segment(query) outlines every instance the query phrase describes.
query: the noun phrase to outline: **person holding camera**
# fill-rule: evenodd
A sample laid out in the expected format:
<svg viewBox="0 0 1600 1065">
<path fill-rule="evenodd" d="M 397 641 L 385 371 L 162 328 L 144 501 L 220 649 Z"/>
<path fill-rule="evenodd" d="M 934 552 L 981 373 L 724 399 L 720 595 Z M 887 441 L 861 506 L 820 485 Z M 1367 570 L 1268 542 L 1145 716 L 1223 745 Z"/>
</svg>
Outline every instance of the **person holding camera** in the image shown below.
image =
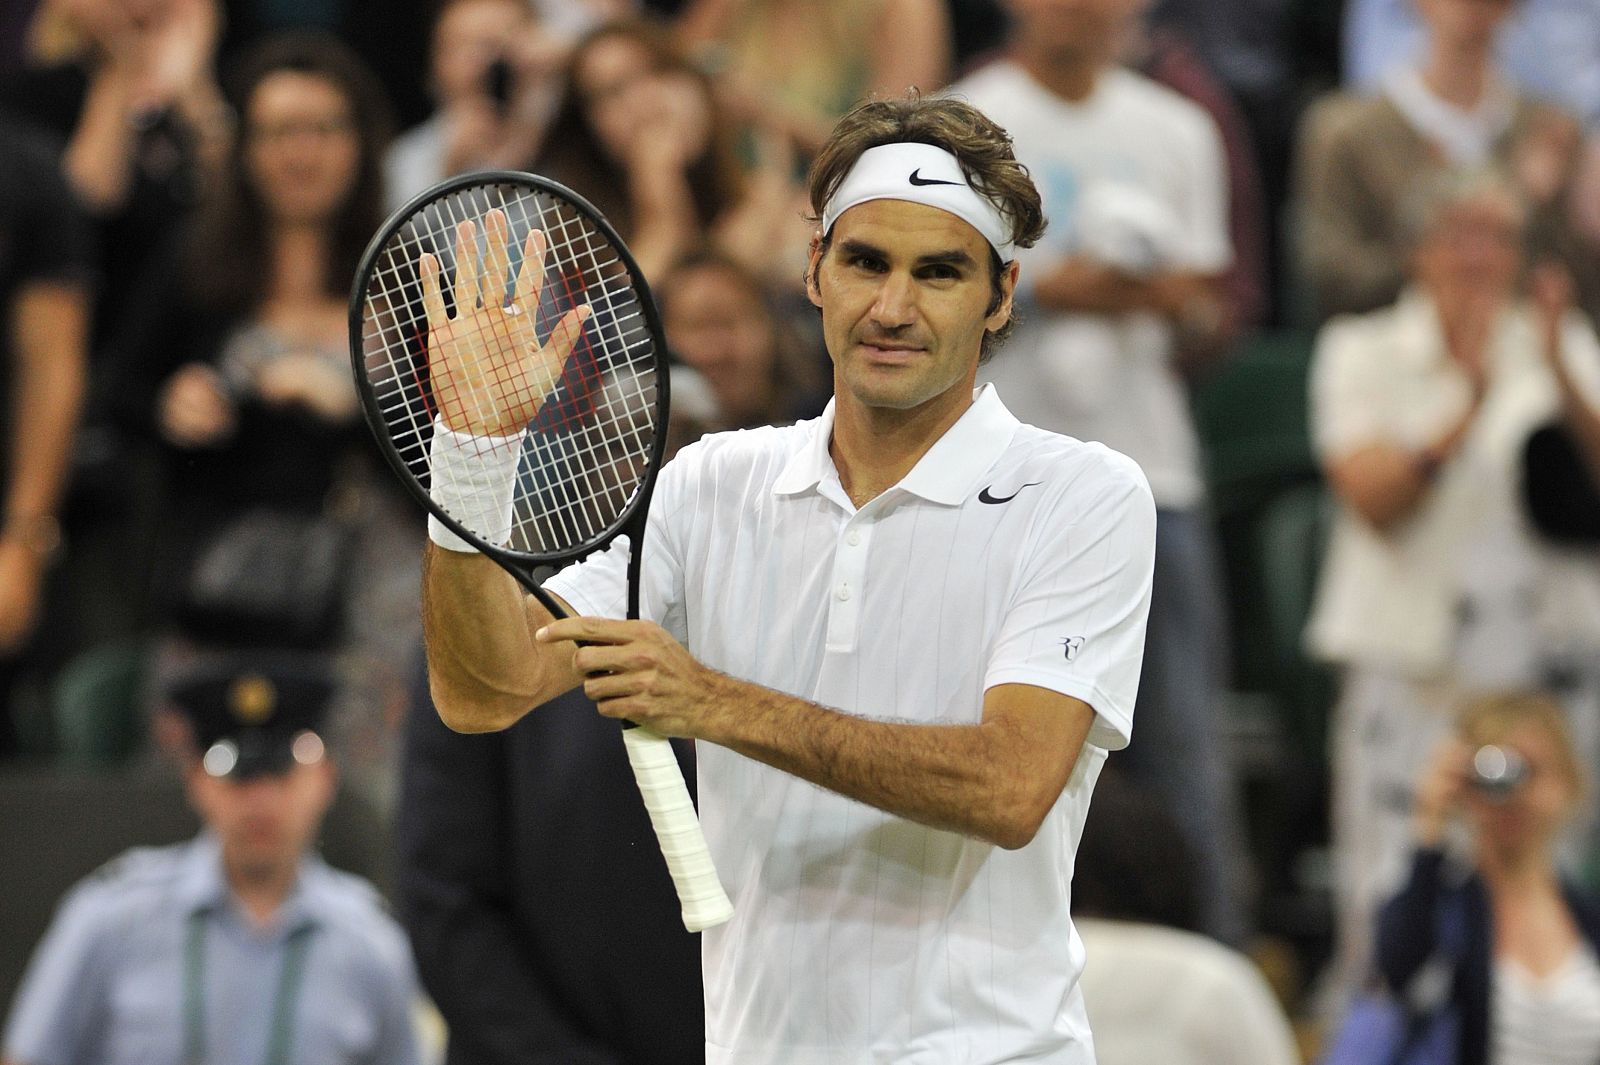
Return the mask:
<svg viewBox="0 0 1600 1065">
<path fill-rule="evenodd" d="M 1381 909 L 1375 952 L 1377 974 L 1394 993 L 1401 994 L 1430 960 L 1441 956 L 1445 913 L 1455 913 L 1459 944 L 1450 958 L 1449 1006 L 1458 1016 L 1454 1061 L 1461 1065 L 1588 1064 L 1600 1059 L 1600 905 L 1558 872 L 1558 841 L 1586 796 L 1587 781 L 1559 702 L 1545 693 L 1482 695 L 1466 705 L 1454 733 L 1439 743 L 1417 786 L 1413 817 L 1415 844 L 1408 884 Z M 1460 867 L 1447 855 L 1446 838 L 1452 821 L 1459 816 L 1471 836 L 1470 865 Z"/>
<path fill-rule="evenodd" d="M 527 0 L 445 0 L 433 25 L 429 85 L 438 107 L 431 116 L 394 140 L 384 163 L 390 208 L 396 208 L 444 177 L 477 169 L 520 168 L 537 150 L 560 94 L 560 71 L 566 44 L 543 29 Z"/>
</svg>

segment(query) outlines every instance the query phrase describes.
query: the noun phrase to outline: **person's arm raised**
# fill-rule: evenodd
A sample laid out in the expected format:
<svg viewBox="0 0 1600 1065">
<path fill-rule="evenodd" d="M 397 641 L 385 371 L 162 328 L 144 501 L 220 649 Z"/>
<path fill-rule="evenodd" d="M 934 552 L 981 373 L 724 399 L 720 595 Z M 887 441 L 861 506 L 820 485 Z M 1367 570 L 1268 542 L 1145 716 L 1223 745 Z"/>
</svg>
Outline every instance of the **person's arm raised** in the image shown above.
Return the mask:
<svg viewBox="0 0 1600 1065">
<path fill-rule="evenodd" d="M 444 303 L 438 258 L 425 253 L 418 262 L 429 329 L 429 367 L 439 419 L 436 424 L 433 493 L 442 506 L 451 481 L 440 474 L 440 435 L 446 433 L 481 443 L 473 450 L 491 465 L 509 449 L 520 450 L 521 438 L 561 374 L 589 311 L 584 305 L 567 312 L 541 346 L 534 331 L 546 246 L 543 233 L 530 233 L 510 304 L 494 300 L 480 304 L 479 292 L 504 293 L 511 273 L 506 216 L 497 210 L 486 215 L 486 253 L 480 279 L 475 228 L 470 221 L 457 226 L 454 288 L 456 315 L 451 318 Z M 571 671 L 572 649 L 536 646 L 531 633 L 551 618 L 547 611 L 492 560 L 472 550 L 452 550 L 430 543 L 423 562 L 423 617 L 432 692 L 442 720 L 458 732 L 482 732 L 506 728 L 535 706 L 576 685 L 582 678 Z"/>
</svg>

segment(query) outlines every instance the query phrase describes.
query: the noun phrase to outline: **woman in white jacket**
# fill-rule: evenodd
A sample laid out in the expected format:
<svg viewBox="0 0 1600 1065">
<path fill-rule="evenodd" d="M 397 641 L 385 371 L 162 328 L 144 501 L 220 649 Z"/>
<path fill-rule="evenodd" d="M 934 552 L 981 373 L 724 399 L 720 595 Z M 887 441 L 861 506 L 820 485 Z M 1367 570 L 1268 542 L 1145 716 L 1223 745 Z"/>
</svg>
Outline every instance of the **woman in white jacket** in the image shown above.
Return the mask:
<svg viewBox="0 0 1600 1065">
<path fill-rule="evenodd" d="M 1539 265 L 1521 298 L 1523 209 L 1509 183 L 1492 171 L 1450 174 L 1420 192 L 1414 209 L 1412 283 L 1391 308 L 1331 321 L 1320 335 L 1312 373 L 1312 419 L 1319 456 L 1340 506 L 1306 638 L 1313 654 L 1342 667 L 1342 688 L 1330 730 L 1333 761 L 1333 830 L 1342 976 L 1352 981 L 1364 976 L 1376 906 L 1402 879 L 1416 770 L 1452 724 L 1450 712 L 1464 690 L 1560 686 L 1584 750 L 1600 750 L 1600 683 L 1589 663 L 1600 649 L 1600 551 L 1551 544 L 1534 529 L 1521 502 L 1523 450 L 1532 431 L 1553 422 L 1564 426 L 1592 476 L 1600 480 L 1600 346 L 1588 321 L 1572 309 L 1572 283 L 1558 267 Z"/>
</svg>

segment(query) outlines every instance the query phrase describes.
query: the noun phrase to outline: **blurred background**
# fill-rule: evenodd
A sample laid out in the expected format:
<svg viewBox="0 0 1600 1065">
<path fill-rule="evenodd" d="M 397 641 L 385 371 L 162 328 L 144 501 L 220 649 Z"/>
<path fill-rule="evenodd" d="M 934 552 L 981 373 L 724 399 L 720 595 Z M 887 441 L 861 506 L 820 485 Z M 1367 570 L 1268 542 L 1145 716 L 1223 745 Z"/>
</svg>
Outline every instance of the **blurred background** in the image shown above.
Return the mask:
<svg viewBox="0 0 1600 1065">
<path fill-rule="evenodd" d="M 1242 961 L 1230 977 L 1271 990 L 1244 1024 L 1294 1025 L 1294 1060 L 1314 1060 L 1368 979 L 1379 907 L 1405 884 L 1417 838 L 1415 790 L 1469 695 L 1538 691 L 1562 708 L 1582 768 L 1600 763 L 1600 344 L 1600 6 L 1592 0 L 110 0 L 15 0 L 0 15 L 0 924 L 0 1003 L 9 1003 L 63 893 L 125 848 L 185 840 L 200 822 L 183 800 L 184 743 L 167 713 L 171 687 L 220 654 L 287 651 L 324 661 L 339 677 L 328 733 L 343 779 L 321 846 L 330 863 L 371 878 L 395 905 L 445 1029 L 475 1026 L 429 907 L 455 872 L 432 865 L 430 807 L 503 810 L 528 794 L 468 792 L 530 768 L 531 737 L 472 747 L 458 784 L 432 771 L 462 754 L 430 729 L 416 597 L 425 522 L 369 444 L 347 366 L 347 290 L 362 248 L 388 212 L 445 176 L 482 168 L 530 169 L 566 183 L 600 207 L 629 242 L 654 289 L 673 354 L 674 446 L 704 433 L 814 417 L 829 397 L 830 368 L 801 280 L 810 235 L 804 173 L 834 121 L 857 100 L 918 90 L 964 94 L 1006 126 L 1044 194 L 1052 231 L 1025 262 L 1021 328 L 987 371 L 1022 418 L 1129 450 L 1156 484 L 1163 532 L 1158 611 L 1126 782 L 1095 802 L 1125 841 L 1172 819 L 1171 862 L 1123 868 L 1106 848 L 1107 877 L 1195 885 L 1199 898 L 1119 910 L 1132 888 L 1083 890 L 1118 921 L 1177 927 Z M 1600 887 L 1593 790 L 1575 798 L 1552 847 L 1575 889 Z M 515 918 L 519 880 L 511 875 L 475 890 L 558 987 L 570 976 Z M 571 842 L 550 820 L 505 816 L 483 832 L 507 853 Z M 1140 976 L 1109 964 L 1089 1003 L 1108 1029 Z M 605 856 L 577 849 L 570 890 L 614 893 Z M 556 1002 L 552 1031 L 600 1026 L 582 1004 Z M 549 745 L 605 742 L 572 723 L 540 726 Z M 593 795 L 618 768 L 606 755 L 583 786 Z M 1197 1034 L 1184 1061 L 1255 1060 L 1211 1055 Z"/>
</svg>

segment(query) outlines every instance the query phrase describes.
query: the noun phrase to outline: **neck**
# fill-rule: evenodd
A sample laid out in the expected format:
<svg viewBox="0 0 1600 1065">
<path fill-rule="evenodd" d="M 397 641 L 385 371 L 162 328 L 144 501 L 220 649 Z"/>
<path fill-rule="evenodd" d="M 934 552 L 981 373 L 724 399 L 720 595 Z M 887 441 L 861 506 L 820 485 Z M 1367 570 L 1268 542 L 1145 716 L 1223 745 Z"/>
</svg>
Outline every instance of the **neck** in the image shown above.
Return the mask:
<svg viewBox="0 0 1600 1065">
<path fill-rule="evenodd" d="M 1468 46 L 1452 46 L 1444 42 L 1433 41 L 1421 71 L 1422 81 L 1435 95 L 1460 109 L 1470 109 L 1478 105 L 1487 91 L 1491 70 L 1490 57 L 1487 52 Z"/>
<path fill-rule="evenodd" d="M 1559 879 L 1546 847 L 1523 844 L 1513 849 L 1496 849 L 1482 845 L 1478 848 L 1477 866 L 1485 882 L 1494 893 L 1526 892 L 1532 889 L 1559 890 Z"/>
<path fill-rule="evenodd" d="M 1107 63 L 1104 59 L 1087 51 L 1046 53 L 1023 45 L 1015 54 L 1017 62 L 1037 82 L 1055 95 L 1074 103 L 1079 103 L 1091 96 Z"/>
<path fill-rule="evenodd" d="M 225 875 L 233 894 L 252 921 L 259 926 L 269 925 L 292 890 L 298 874 L 299 861 L 279 866 L 248 866 L 225 859 Z"/>
<path fill-rule="evenodd" d="M 320 301 L 326 297 L 324 286 L 328 250 L 323 228 L 314 224 L 291 223 L 278 226 L 272 234 L 271 246 L 273 278 L 270 288 L 273 298 L 295 301 Z"/>
<path fill-rule="evenodd" d="M 857 509 L 900 481 L 971 405 L 972 378 L 965 389 L 957 388 L 914 409 L 902 410 L 869 407 L 855 403 L 836 403 L 834 427 L 829 449 L 843 488 Z M 836 388 L 836 395 L 844 394 Z"/>
</svg>

